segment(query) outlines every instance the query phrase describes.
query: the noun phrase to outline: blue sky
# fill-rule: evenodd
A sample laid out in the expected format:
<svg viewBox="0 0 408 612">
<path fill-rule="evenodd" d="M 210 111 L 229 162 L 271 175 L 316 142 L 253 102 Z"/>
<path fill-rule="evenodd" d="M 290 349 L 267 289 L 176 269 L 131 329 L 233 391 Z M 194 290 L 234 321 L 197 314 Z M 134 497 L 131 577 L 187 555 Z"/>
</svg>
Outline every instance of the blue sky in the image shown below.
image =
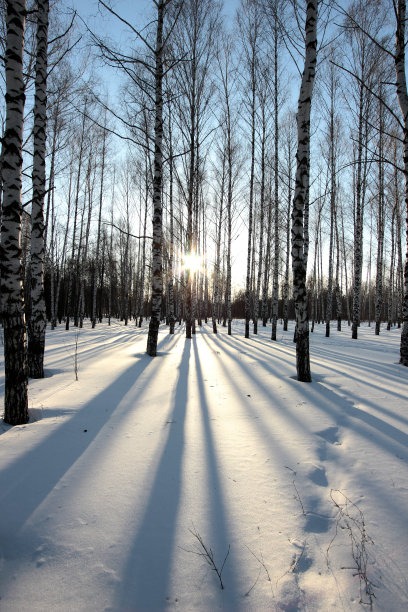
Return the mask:
<svg viewBox="0 0 408 612">
<path fill-rule="evenodd" d="M 98 31 L 103 30 L 105 34 L 109 34 L 113 37 L 120 36 L 120 37 L 129 35 L 124 26 L 99 5 L 98 0 L 67 0 L 67 5 L 75 8 L 81 17 L 88 22 L 90 26 L 98 29 Z M 149 22 L 149 19 L 154 12 L 154 5 L 152 0 L 110 0 L 111 5 L 116 12 L 136 27 L 142 27 Z M 233 17 L 237 8 L 240 4 L 240 0 L 224 0 L 224 12 L 228 18 Z"/>
</svg>

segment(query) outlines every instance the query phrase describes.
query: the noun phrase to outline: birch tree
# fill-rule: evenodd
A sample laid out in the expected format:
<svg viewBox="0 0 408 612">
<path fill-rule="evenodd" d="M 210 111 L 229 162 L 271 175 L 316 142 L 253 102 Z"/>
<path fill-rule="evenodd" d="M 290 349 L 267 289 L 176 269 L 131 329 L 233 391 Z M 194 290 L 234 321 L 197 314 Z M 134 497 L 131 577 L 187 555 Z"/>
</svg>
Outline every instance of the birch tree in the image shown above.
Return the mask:
<svg viewBox="0 0 408 612">
<path fill-rule="evenodd" d="M 162 149 L 163 137 L 163 76 L 164 72 L 163 61 L 163 30 L 165 10 L 171 0 L 159 0 L 155 3 L 157 7 L 157 17 L 156 40 L 154 51 L 155 62 L 154 73 L 155 86 L 154 91 L 155 114 L 154 133 L 154 165 L 153 188 L 153 218 L 152 223 L 153 229 L 152 252 L 152 304 L 146 352 L 151 356 L 156 356 L 158 336 L 161 315 L 163 283 L 162 268 L 163 255 L 162 250 L 162 195 L 163 173 L 163 153 Z"/>
<path fill-rule="evenodd" d="M 396 18 L 395 53 L 394 58 L 396 74 L 397 94 L 403 120 L 404 171 L 405 187 L 405 195 L 404 193 L 406 216 L 406 252 L 404 272 L 403 324 L 400 348 L 400 363 L 405 366 L 408 366 L 408 93 L 405 69 L 405 58 L 406 36 L 405 32 L 406 24 L 406 0 L 394 0 L 393 4 Z"/>
<path fill-rule="evenodd" d="M 226 171 L 226 152 L 223 143 L 220 148 L 217 167 L 221 167 L 219 183 L 217 186 L 216 196 L 215 213 L 217 221 L 216 226 L 215 249 L 214 276 L 213 293 L 212 316 L 213 333 L 217 334 L 217 317 L 219 309 L 220 281 L 221 241 L 222 223 L 224 212 L 224 202 Z"/>
<path fill-rule="evenodd" d="M 285 157 L 285 171 L 284 169 L 286 187 L 285 225 L 286 246 L 285 261 L 285 271 L 283 289 L 283 330 L 287 332 L 288 328 L 289 294 L 290 256 L 290 227 L 293 192 L 292 176 L 293 172 L 293 153 L 296 147 L 295 118 L 295 112 L 289 112 L 286 119 L 284 134 L 282 145 Z"/>
<path fill-rule="evenodd" d="M 24 0 L 7 0 L 6 25 L 7 29 L 5 61 L 6 79 L 6 120 L 2 151 L 3 163 L 3 201 L 0 255 L 1 277 L 1 309 L 4 334 L 5 387 L 4 410 L 4 421 L 13 425 L 22 424 L 28 422 L 27 369 L 25 339 L 25 327 L 22 280 L 21 247 L 21 228 L 22 206 L 21 196 L 22 182 L 22 162 L 23 122 L 25 97 L 23 75 L 23 57 L 26 5 Z"/>
<path fill-rule="evenodd" d="M 35 93 L 33 134 L 34 138 L 33 172 L 32 171 L 33 191 L 31 221 L 31 258 L 30 265 L 31 287 L 31 313 L 29 325 L 28 344 L 28 357 L 29 375 L 33 378 L 43 378 L 44 374 L 43 366 L 44 358 L 46 320 L 44 292 L 44 205 L 46 178 L 45 162 L 46 150 L 47 88 L 47 57 L 49 6 L 48 0 L 37 0 L 37 41 L 35 75 Z"/>
<path fill-rule="evenodd" d="M 97 229 L 97 235 L 95 251 L 95 256 L 93 274 L 92 305 L 92 311 L 91 316 L 92 324 L 92 328 L 95 328 L 97 315 L 97 300 L 98 278 L 98 269 L 101 239 L 102 219 L 102 211 L 104 187 L 105 169 L 106 145 L 106 129 L 103 129 L 101 137 L 102 141 L 101 150 L 101 162 L 100 179 L 99 202 L 98 222 Z M 105 114 L 105 124 L 106 122 L 106 112 Z"/>
<path fill-rule="evenodd" d="M 307 4 L 305 26 L 305 58 L 298 103 L 297 120 L 298 142 L 296 157 L 296 176 L 292 215 L 292 256 L 293 288 L 296 322 L 296 363 L 298 380 L 304 382 L 311 382 L 309 344 L 309 325 L 307 307 L 306 278 L 307 260 L 306 249 L 307 245 L 305 215 L 308 207 L 310 158 L 310 118 L 313 87 L 315 76 L 317 56 L 317 18 L 318 0 L 310 0 Z"/>
<path fill-rule="evenodd" d="M 339 84 L 337 76 L 335 72 L 335 67 L 332 62 L 329 67 L 328 82 L 328 94 L 330 101 L 330 105 L 328 109 L 328 165 L 330 188 L 330 219 L 329 242 L 329 261 L 328 272 L 327 295 L 326 322 L 326 337 L 330 337 L 330 327 L 333 311 L 333 300 L 334 296 L 333 287 L 333 274 L 334 246 L 336 219 L 337 179 L 337 146 L 338 134 L 337 117 L 335 109 L 335 101 L 338 95 Z"/>
<path fill-rule="evenodd" d="M 381 324 L 381 317 L 383 305 L 383 270 L 384 248 L 385 218 L 385 195 L 384 190 L 385 186 L 384 173 L 384 111 L 381 99 L 383 86 L 380 83 L 379 98 L 380 96 L 379 107 L 379 132 L 378 151 L 379 155 L 378 166 L 378 199 L 377 222 L 377 254 L 376 277 L 375 317 L 375 334 L 379 336 Z"/>
<path fill-rule="evenodd" d="M 251 270 L 253 239 L 253 218 L 255 173 L 255 139 L 256 117 L 256 94 L 257 72 L 258 55 L 261 32 L 261 15 L 257 3 L 250 0 L 242 0 L 242 10 L 238 18 L 239 31 L 243 40 L 243 57 L 246 67 L 246 73 L 244 79 L 244 87 L 248 94 L 245 102 L 249 116 L 248 120 L 250 135 L 250 170 L 248 204 L 248 235 L 246 281 L 245 296 L 245 338 L 249 338 L 249 325 L 251 314 Z"/>
<path fill-rule="evenodd" d="M 236 76 L 232 60 L 234 49 L 230 43 L 225 43 L 218 53 L 218 63 L 220 78 L 221 100 L 223 112 L 224 149 L 226 153 L 226 196 L 227 230 L 227 250 L 226 265 L 227 269 L 225 299 L 226 314 L 228 329 L 228 335 L 232 334 L 231 325 L 232 318 L 231 307 L 231 254 L 232 232 L 232 208 L 233 204 L 234 172 L 236 163 L 237 147 L 234 136 L 235 121 L 232 103 L 232 93 Z"/>
<path fill-rule="evenodd" d="M 279 114 L 278 91 L 278 80 L 279 66 L 278 57 L 279 39 L 278 24 L 275 22 L 273 37 L 274 61 L 274 115 L 275 119 L 274 142 L 274 258 L 273 275 L 272 298 L 272 326 L 271 339 L 276 341 L 277 337 L 278 304 L 279 296 L 279 280 L 278 276 L 279 270 L 279 175 L 278 171 L 279 165 Z"/>
</svg>

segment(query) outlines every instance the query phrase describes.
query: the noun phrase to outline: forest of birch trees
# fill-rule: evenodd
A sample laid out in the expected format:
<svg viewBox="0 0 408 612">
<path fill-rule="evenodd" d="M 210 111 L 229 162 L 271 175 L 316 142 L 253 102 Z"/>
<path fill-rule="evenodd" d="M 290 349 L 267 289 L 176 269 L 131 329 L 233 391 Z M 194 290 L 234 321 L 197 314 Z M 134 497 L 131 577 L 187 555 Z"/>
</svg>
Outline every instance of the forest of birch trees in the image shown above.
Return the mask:
<svg viewBox="0 0 408 612">
<path fill-rule="evenodd" d="M 222 0 L 150 0 L 141 21 L 121 12 L 121 2 L 94 1 L 102 22 L 109 23 L 110 34 L 60 0 L 2 0 L 1 5 L 2 84 L 1 217 L 0 270 L 6 382 L 4 419 L 14 425 L 28 420 L 27 377 L 43 378 L 45 337 L 58 325 L 80 329 L 87 319 L 93 326 L 116 319 L 137 327 L 148 321 L 147 354 L 155 356 L 160 323 L 166 324 L 170 334 L 183 322 L 188 339 L 205 323 L 215 332 L 223 325 L 231 335 L 233 318 L 245 319 L 245 338 L 257 333 L 259 325 L 271 327 L 271 342 L 278 341 L 277 329 L 294 319 L 298 380 L 310 382 L 309 337 L 317 325 L 324 325 L 327 338 L 334 328 L 358 341 L 359 322 L 368 322 L 376 335 L 401 326 L 400 362 L 408 367 L 408 269 L 407 265 L 408 181 L 408 99 L 405 68 L 405 1 L 401 0 L 241 0 L 235 15 Z"/>
</svg>

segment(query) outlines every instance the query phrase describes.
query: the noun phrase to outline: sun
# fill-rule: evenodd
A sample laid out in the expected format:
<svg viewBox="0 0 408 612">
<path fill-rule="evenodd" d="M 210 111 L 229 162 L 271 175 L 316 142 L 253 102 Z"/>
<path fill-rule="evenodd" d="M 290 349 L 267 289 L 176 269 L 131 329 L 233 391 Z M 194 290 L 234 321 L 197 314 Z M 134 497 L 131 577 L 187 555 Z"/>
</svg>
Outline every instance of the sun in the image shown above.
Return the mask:
<svg viewBox="0 0 408 612">
<path fill-rule="evenodd" d="M 194 274 L 198 272 L 202 269 L 202 257 L 194 252 L 189 253 L 183 253 L 182 264 L 183 268 L 190 271 L 190 273 Z"/>
</svg>

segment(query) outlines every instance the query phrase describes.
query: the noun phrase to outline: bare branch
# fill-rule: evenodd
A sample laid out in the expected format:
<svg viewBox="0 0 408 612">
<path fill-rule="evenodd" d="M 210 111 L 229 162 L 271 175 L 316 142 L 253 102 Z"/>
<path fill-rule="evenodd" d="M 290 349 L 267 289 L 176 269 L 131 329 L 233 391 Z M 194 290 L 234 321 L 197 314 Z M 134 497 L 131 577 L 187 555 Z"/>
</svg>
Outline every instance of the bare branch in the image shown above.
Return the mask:
<svg viewBox="0 0 408 612">
<path fill-rule="evenodd" d="M 403 131 L 404 130 L 404 126 L 396 114 L 388 104 L 375 92 L 368 86 L 366 84 L 361 78 L 350 70 L 343 66 L 337 63 L 332 60 L 330 60 L 331 63 L 352 76 L 370 93 L 378 100 L 380 101 L 393 117 L 397 122 Z"/>
<path fill-rule="evenodd" d="M 132 30 L 136 35 L 145 45 L 150 51 L 155 56 L 155 51 L 151 45 L 147 41 L 140 33 L 140 32 L 131 25 L 128 21 L 123 18 L 110 7 L 102 0 L 97 0 L 104 8 Z"/>
<path fill-rule="evenodd" d="M 103 221 L 102 223 L 109 226 L 113 227 L 120 232 L 125 235 L 137 239 L 154 239 L 150 236 L 142 235 L 141 236 L 137 236 L 133 234 L 122 229 L 113 223 L 111 222 L 107 222 Z"/>
<path fill-rule="evenodd" d="M 48 41 L 48 46 L 52 45 L 52 44 L 61 39 L 65 37 L 69 32 L 73 26 L 76 15 L 77 17 L 77 12 L 76 9 L 73 13 L 73 16 L 70 24 L 67 29 L 63 33 Z"/>
</svg>

